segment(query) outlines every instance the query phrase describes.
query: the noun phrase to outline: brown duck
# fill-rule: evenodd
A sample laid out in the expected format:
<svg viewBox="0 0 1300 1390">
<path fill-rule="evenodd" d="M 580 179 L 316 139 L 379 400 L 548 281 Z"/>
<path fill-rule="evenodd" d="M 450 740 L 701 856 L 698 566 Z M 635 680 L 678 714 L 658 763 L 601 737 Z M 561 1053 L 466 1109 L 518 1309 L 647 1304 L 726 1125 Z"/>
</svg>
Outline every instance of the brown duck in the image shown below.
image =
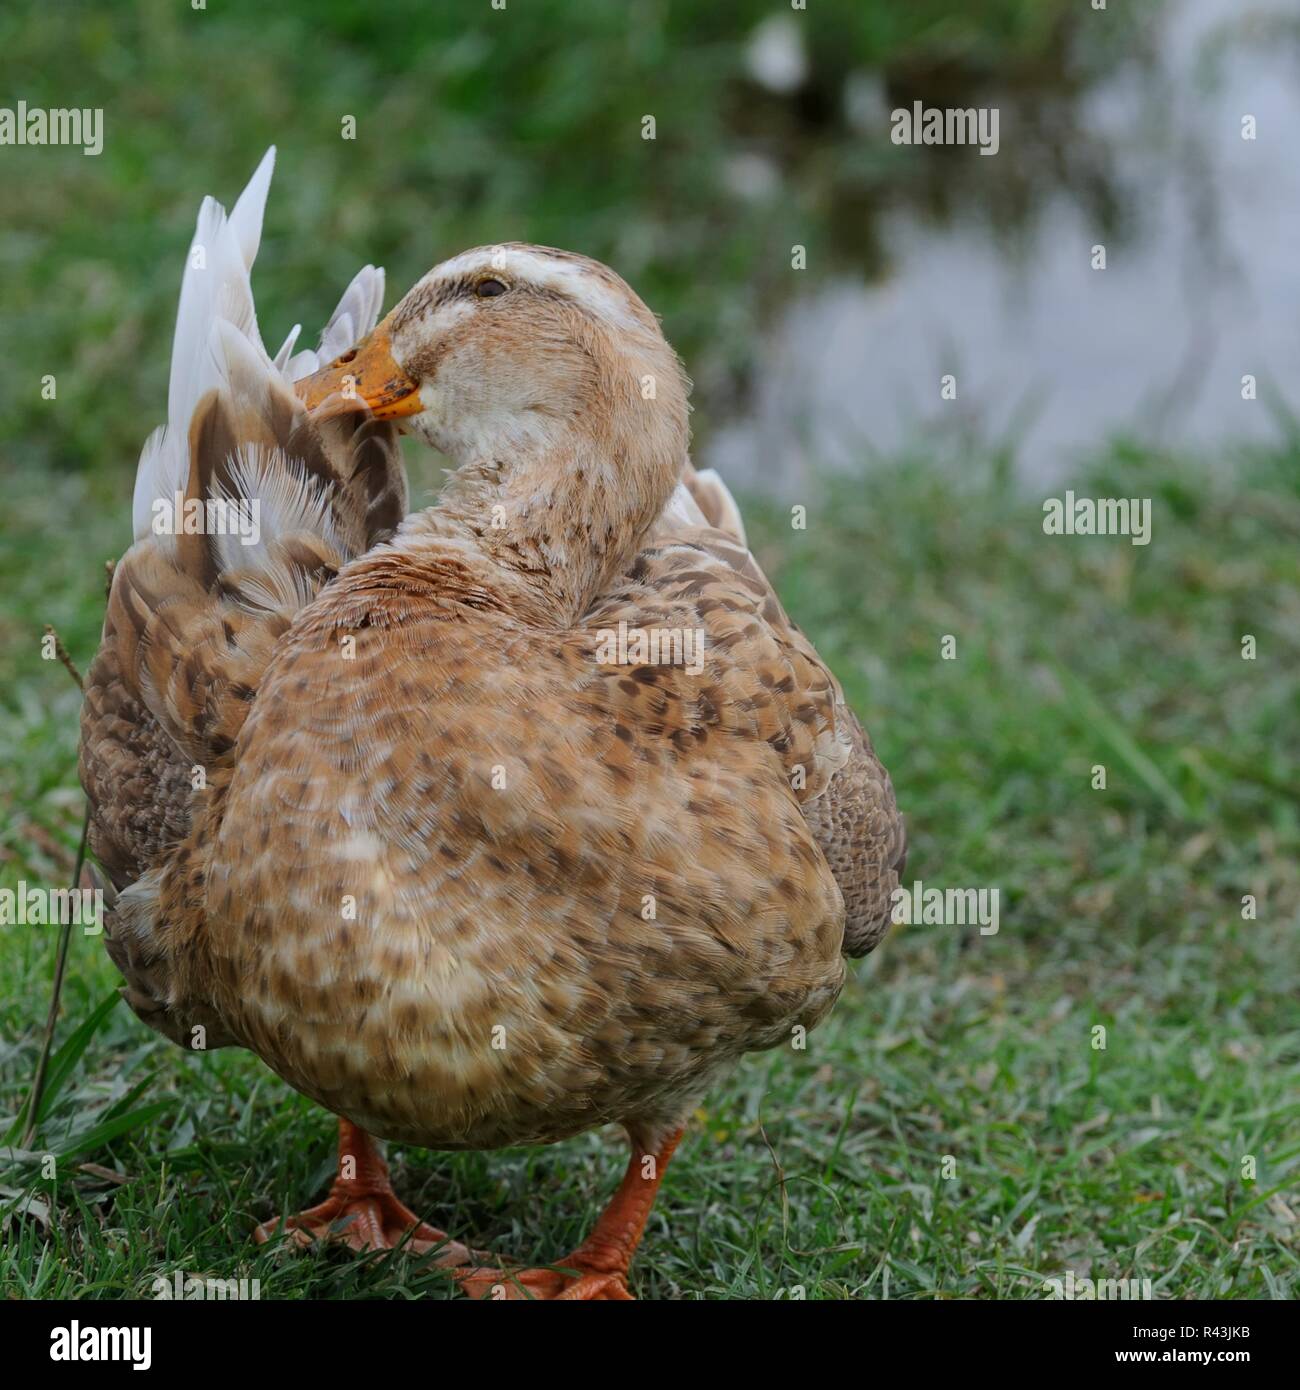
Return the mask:
<svg viewBox="0 0 1300 1390">
<path fill-rule="evenodd" d="M 92 807 L 92 847 L 116 891 L 106 937 L 136 1013 L 183 1047 L 249 1047 L 289 1084 L 340 1116 L 340 1175 L 325 1203 L 283 1224 L 300 1241 L 339 1233 L 354 1247 L 434 1249 L 473 1295 L 627 1299 L 628 1268 L 667 1162 L 699 1098 L 747 1052 L 782 1045 L 826 1016 L 844 983 L 844 957 L 867 953 L 885 933 L 905 842 L 889 779 L 829 670 L 785 613 L 748 549 L 731 495 L 688 463 L 688 382 L 656 319 L 617 274 L 580 255 L 518 243 L 472 250 L 434 268 L 377 327 L 383 275 L 368 266 L 351 285 L 315 353 L 265 352 L 248 286 L 272 164 L 269 154 L 230 216 L 205 201 L 181 293 L 166 426 L 145 445 L 135 491 L 136 543 L 118 566 L 82 716 L 81 776 Z M 587 1239 L 552 1268 L 495 1267 L 418 1219 L 395 1198 L 371 1135 L 445 1150 L 553 1143 L 610 1121 L 626 1127 L 633 1154 L 621 1187 Z M 455 465 L 436 506 L 409 515 L 397 431 L 424 439 Z"/>
</svg>

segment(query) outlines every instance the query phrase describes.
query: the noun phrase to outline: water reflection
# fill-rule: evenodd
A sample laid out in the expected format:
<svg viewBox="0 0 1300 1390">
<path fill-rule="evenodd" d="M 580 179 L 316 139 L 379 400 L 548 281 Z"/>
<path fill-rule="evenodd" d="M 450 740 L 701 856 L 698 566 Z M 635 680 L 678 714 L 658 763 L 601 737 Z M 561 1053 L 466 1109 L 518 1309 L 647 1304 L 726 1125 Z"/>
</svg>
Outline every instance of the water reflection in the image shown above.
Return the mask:
<svg viewBox="0 0 1300 1390">
<path fill-rule="evenodd" d="M 1300 90 L 1296 85 L 1299 20 L 1293 0 L 1176 0 L 1156 12 L 1147 38 L 1131 31 L 1112 62 L 1075 63 L 1079 47 L 1064 46 L 1055 82 L 977 98 L 1002 104 L 1001 154 L 988 160 L 972 149 L 910 151 L 926 197 L 908 196 L 857 221 L 873 272 L 825 281 L 786 308 L 763 351 L 748 409 L 704 440 L 704 459 L 737 483 L 790 489 L 818 465 L 861 468 L 865 458 L 944 435 L 1013 444 L 1023 474 L 1037 481 L 1065 477 L 1079 454 L 1117 435 L 1173 447 L 1207 447 L 1277 436 L 1280 409 L 1300 410 Z M 862 96 L 862 109 L 887 124 L 889 107 L 910 102 L 933 76 L 893 76 L 888 89 Z M 940 377 L 957 376 L 957 401 L 940 400 Z M 1242 400 L 1242 376 L 1258 378 L 1259 400 Z M 1241 138 L 1245 116 L 1255 117 L 1257 139 Z M 1091 268 L 1098 244 L 1106 246 L 1106 269 Z M 972 104 L 958 92 L 947 104 Z"/>
</svg>

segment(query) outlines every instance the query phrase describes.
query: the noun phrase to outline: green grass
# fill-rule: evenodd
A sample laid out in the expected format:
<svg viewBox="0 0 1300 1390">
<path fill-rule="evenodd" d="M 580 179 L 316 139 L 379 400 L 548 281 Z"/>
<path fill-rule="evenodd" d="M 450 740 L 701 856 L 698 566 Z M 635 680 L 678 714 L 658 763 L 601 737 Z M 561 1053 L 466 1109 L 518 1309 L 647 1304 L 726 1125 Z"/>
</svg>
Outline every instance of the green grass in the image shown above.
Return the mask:
<svg viewBox="0 0 1300 1390">
<path fill-rule="evenodd" d="M 1199 463 L 1119 447 L 1070 479 L 1080 494 L 1153 497 L 1153 543 L 1044 536 L 1039 499 L 1016 493 L 1000 463 L 906 457 L 808 498 L 809 529 L 797 532 L 774 502 L 751 507 L 757 550 L 790 607 L 837 669 L 891 771 L 912 832 L 908 880 L 1001 889 L 999 934 L 930 926 L 900 927 L 864 964 L 807 1051 L 755 1055 L 705 1103 L 673 1163 L 633 1280 L 641 1297 L 768 1299 L 799 1285 L 809 1298 L 1041 1297 L 1043 1277 L 1150 1278 L 1159 1298 L 1295 1297 L 1298 1265 L 1300 784 L 1300 451 Z M 191 1057 L 154 1038 L 121 1006 L 109 1011 L 52 1099 L 36 1152 L 60 1155 L 52 1182 L 19 1155 L 0 1176 L 11 1224 L 0 1254 L 0 1286 L 16 1295 L 137 1296 L 170 1272 L 261 1279 L 262 1297 L 449 1297 L 445 1276 L 414 1261 L 275 1255 L 250 1243 L 255 1222 L 319 1198 L 333 1165 L 333 1123 L 243 1052 Z M 74 774 L 76 692 L 59 666 L 38 660 L 39 622 L 54 620 L 83 664 L 92 652 L 101 604 L 99 564 L 123 542 L 127 491 L 71 477 L 17 485 L 7 502 L 20 524 L 0 561 L 7 660 L 0 697 L 0 885 L 67 874 L 80 817 Z M 625 1157 L 614 1135 L 597 1135 L 550 1149 L 452 1156 L 396 1150 L 394 1176 L 410 1205 L 457 1236 L 511 1255 L 557 1261 L 579 1238 L 620 1174 Z M 49 929 L 7 928 L 0 975 L 0 1112 L 17 1113 L 31 1076 L 54 953 Z M 97 942 L 75 936 L 59 1039 L 67 1039 L 111 989 L 115 975 Z M 1242 634 L 1257 636 L 1258 659 L 1240 659 Z M 944 635 L 957 637 L 957 659 L 939 659 Z M 1093 765 L 1106 765 L 1107 790 L 1091 789 Z M 1242 920 L 1244 894 L 1258 900 L 1257 919 Z"/>
</svg>

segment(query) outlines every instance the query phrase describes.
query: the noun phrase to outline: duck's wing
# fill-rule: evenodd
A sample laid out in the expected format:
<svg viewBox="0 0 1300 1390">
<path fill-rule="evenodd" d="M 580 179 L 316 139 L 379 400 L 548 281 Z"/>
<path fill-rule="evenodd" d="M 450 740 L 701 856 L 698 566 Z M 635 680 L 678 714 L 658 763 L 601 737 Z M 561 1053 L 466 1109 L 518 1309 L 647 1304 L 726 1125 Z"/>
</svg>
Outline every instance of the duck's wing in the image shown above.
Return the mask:
<svg viewBox="0 0 1300 1390">
<path fill-rule="evenodd" d="M 725 695 L 777 753 L 805 817 L 845 899 L 844 955 L 863 956 L 879 942 L 888 927 L 892 893 L 906 864 L 906 834 L 888 773 L 875 755 L 869 737 L 845 701 L 841 687 L 798 626 L 790 620 L 746 544 L 739 509 L 717 473 L 689 469 L 629 576 L 589 619 L 601 626 L 672 627 L 694 622 L 704 631 L 709 670 L 721 673 Z"/>
<path fill-rule="evenodd" d="M 167 421 L 147 442 L 138 465 L 133 511 L 135 543 L 115 567 L 100 650 L 89 671 L 81 720 L 80 775 L 90 803 L 90 846 L 122 896 L 119 923 L 139 922 L 139 932 L 120 931 L 110 950 L 132 987 L 131 1002 L 143 1013 L 160 986 L 149 961 L 145 908 L 157 891 L 150 873 L 188 831 L 193 803 L 227 762 L 271 654 L 294 616 L 346 562 L 392 534 L 407 510 L 407 485 L 395 431 L 388 424 L 355 414 L 309 424 L 291 389 L 294 378 L 318 366 L 318 353 L 291 354 L 297 328 L 273 360 L 261 344 L 249 281 L 273 162 L 270 151 L 229 216 L 212 198 L 204 200 L 183 279 L 172 358 Z M 320 353 L 333 357 L 374 326 L 383 292 L 383 273 L 367 266 L 351 283 L 322 337 Z"/>
</svg>

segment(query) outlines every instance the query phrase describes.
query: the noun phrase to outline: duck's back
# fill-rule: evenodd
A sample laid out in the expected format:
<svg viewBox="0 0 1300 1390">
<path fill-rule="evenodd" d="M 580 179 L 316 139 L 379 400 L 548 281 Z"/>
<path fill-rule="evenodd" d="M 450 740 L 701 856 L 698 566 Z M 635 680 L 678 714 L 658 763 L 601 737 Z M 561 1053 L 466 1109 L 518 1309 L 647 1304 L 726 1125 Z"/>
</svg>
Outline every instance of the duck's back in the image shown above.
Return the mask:
<svg viewBox="0 0 1300 1390">
<path fill-rule="evenodd" d="M 738 701 L 735 653 L 707 647 L 700 667 L 622 661 L 604 610 L 575 632 L 547 633 L 437 598 L 359 605 L 347 570 L 296 622 L 268 670 L 240 738 L 235 775 L 214 814 L 205 870 L 206 947 L 217 1007 L 234 1032 L 296 1086 L 377 1133 L 437 1146 L 487 1146 L 563 1137 L 605 1119 L 668 1113 L 744 1051 L 793 1041 L 826 1013 L 842 986 L 843 897 L 805 819 L 789 768 L 802 736 L 811 766 L 818 737 L 799 700 L 756 686 Z M 375 556 L 354 566 L 373 588 Z"/>
</svg>

